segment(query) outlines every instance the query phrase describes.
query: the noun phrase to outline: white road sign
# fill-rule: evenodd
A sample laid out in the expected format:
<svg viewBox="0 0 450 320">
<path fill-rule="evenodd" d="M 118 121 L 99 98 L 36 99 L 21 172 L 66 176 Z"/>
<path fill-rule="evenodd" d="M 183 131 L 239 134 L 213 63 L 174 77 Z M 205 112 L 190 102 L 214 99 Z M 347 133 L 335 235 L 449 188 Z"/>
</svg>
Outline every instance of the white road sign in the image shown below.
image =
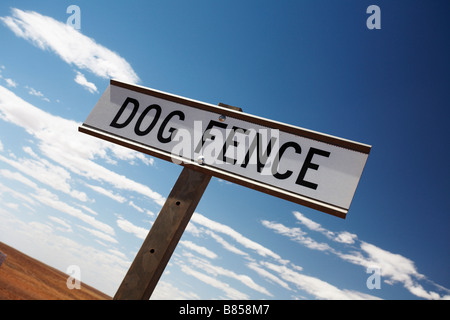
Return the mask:
<svg viewBox="0 0 450 320">
<path fill-rule="evenodd" d="M 231 109 L 189 99 L 147 88 L 112 80 L 110 84 L 84 123 L 79 129 L 82 132 L 197 170 L 282 198 L 340 217 L 345 218 L 370 151 L 371 146 L 262 118 Z"/>
</svg>

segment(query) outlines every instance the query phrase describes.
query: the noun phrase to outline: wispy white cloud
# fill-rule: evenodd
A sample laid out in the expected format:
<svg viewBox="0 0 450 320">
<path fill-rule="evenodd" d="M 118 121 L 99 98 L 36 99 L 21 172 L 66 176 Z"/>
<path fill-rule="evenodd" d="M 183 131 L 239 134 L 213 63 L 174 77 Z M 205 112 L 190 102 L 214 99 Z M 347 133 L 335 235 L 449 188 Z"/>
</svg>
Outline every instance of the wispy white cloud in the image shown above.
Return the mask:
<svg viewBox="0 0 450 320">
<path fill-rule="evenodd" d="M 293 290 L 289 287 L 288 283 L 280 279 L 280 277 L 273 274 L 268 271 L 261 266 L 257 263 L 253 262 L 251 262 L 247 264 L 248 267 L 256 272 L 262 277 L 270 282 L 271 282 L 275 283 L 279 285 L 283 288 L 291 291 Z"/>
<path fill-rule="evenodd" d="M 198 213 L 194 213 L 192 220 L 196 225 L 200 225 L 207 230 L 196 228 L 196 232 L 211 236 L 227 250 L 240 255 L 247 260 L 246 264 L 249 269 L 254 271 L 265 280 L 293 292 L 304 291 L 319 299 L 379 299 L 374 296 L 353 290 L 341 289 L 327 282 L 315 277 L 301 273 L 302 267 L 295 265 L 287 260 L 281 258 L 278 254 L 256 242 L 247 238 L 228 226 L 209 219 Z M 183 271 L 212 286 L 217 286 L 218 276 L 227 276 L 239 280 L 239 276 L 233 272 L 212 264 L 206 260 L 188 256 L 192 265 L 208 274 L 200 273 L 192 267 L 187 268 L 181 265 Z M 334 249 L 326 243 L 320 243 L 310 237 L 298 227 L 288 227 L 281 224 L 267 221 L 261 221 L 264 226 L 312 249 L 335 253 Z M 236 248 L 217 235 L 219 233 L 228 236 L 244 247 L 246 251 Z M 272 295 L 268 290 L 249 281 L 247 285 L 253 289 L 270 296 Z M 311 227 L 325 234 L 332 234 L 318 224 L 310 223 L 313 221 L 307 221 Z M 260 257 L 259 262 L 250 256 L 250 252 L 257 252 Z M 241 280 L 247 279 L 248 276 L 241 275 Z M 210 278 L 210 274 L 215 278 Z"/>
<path fill-rule="evenodd" d="M 284 265 L 278 265 L 268 262 L 263 262 L 263 265 L 269 269 L 276 272 L 283 280 L 294 285 L 299 289 L 305 291 L 319 299 L 342 300 L 380 299 L 378 297 L 351 290 L 342 290 L 333 285 L 318 278 L 300 273 Z"/>
<path fill-rule="evenodd" d="M 91 179 L 108 183 L 117 189 L 134 191 L 151 199 L 162 206 L 165 200 L 159 193 L 153 191 L 147 186 L 132 180 L 109 169 L 99 164 L 93 160 L 102 159 L 108 161 L 112 157 L 131 162 L 140 160 L 145 164 L 149 164 L 149 158 L 138 152 L 98 139 L 79 133 L 78 128 L 81 123 L 55 116 L 40 109 L 23 100 L 5 87 L 0 86 L 0 119 L 17 125 L 23 128 L 30 134 L 38 139 L 40 152 L 57 163 L 59 168 L 44 161 L 38 163 L 34 160 L 24 160 L 42 171 L 50 170 L 54 173 L 64 174 L 66 178 L 58 180 L 62 182 L 68 179 L 67 171 Z M 22 166 L 22 170 L 28 170 L 29 175 L 34 173 Z M 44 176 L 40 176 L 41 180 L 49 179 Z"/>
<path fill-rule="evenodd" d="M 85 185 L 95 191 L 116 201 L 120 203 L 124 203 L 126 200 L 126 198 L 118 194 L 116 194 L 112 191 L 106 189 L 99 186 L 97 186 L 91 185 L 86 183 Z"/>
<path fill-rule="evenodd" d="M 94 83 L 88 81 L 85 76 L 81 72 L 77 71 L 77 74 L 74 81 L 79 84 L 86 89 L 91 93 L 96 93 L 98 92 L 97 88 Z"/>
<path fill-rule="evenodd" d="M 17 210 L 19 207 L 20 206 L 16 203 L 3 202 L 3 204 L 4 206 L 9 208 L 12 209 Z"/>
<path fill-rule="evenodd" d="M 18 172 L 13 172 L 9 170 L 5 169 L 1 169 L 3 170 L 0 170 L 0 175 L 4 177 L 5 178 L 15 180 L 34 189 L 38 189 L 38 188 L 37 184 L 24 176 Z"/>
<path fill-rule="evenodd" d="M 31 156 L 33 157 L 31 158 L 39 159 L 39 157 L 33 150 L 30 146 L 25 146 L 22 148 L 24 152 Z"/>
<path fill-rule="evenodd" d="M 440 294 L 434 291 L 428 291 L 419 283 L 427 278 L 418 272 L 413 261 L 399 254 L 392 253 L 372 244 L 358 240 L 357 235 L 347 231 L 339 232 L 330 231 L 298 212 L 292 212 L 296 219 L 310 230 L 318 232 L 324 235 L 329 239 L 345 246 L 341 249 L 335 248 L 324 242 L 319 248 L 317 243 L 303 231 L 298 228 L 291 228 L 275 222 L 262 221 L 263 225 L 272 230 L 289 238 L 294 241 L 303 245 L 311 249 L 323 250 L 334 254 L 345 261 L 368 268 L 376 266 L 381 269 L 381 276 L 386 284 L 400 283 L 415 296 L 427 299 L 449 299 L 448 290 L 436 285 L 436 289 L 444 292 L 444 294 Z M 266 263 L 266 266 L 278 271 L 284 270 L 282 277 L 300 281 L 302 287 L 304 283 L 319 284 L 321 283 L 316 281 L 309 282 L 309 279 L 291 272 L 285 268 L 278 267 Z M 331 293 L 336 292 L 334 288 L 329 288 Z M 348 296 L 349 292 L 346 291 L 343 293 Z M 350 296 L 356 294 L 351 291 Z M 359 244 L 359 248 L 354 246 Z M 349 248 L 346 253 L 347 245 Z"/>
<path fill-rule="evenodd" d="M 350 244 L 354 243 L 358 236 L 349 232 L 345 231 L 339 233 L 333 232 L 324 228 L 318 223 L 308 218 L 304 215 L 298 211 L 294 211 L 293 214 L 296 219 L 310 230 L 315 231 L 321 233 L 330 239 L 337 242 Z"/>
<path fill-rule="evenodd" d="M 351 262 L 365 267 L 378 266 L 381 270 L 381 274 L 385 283 L 389 284 L 400 283 L 415 296 L 426 299 L 450 299 L 449 291 L 438 286 L 435 288 L 446 293 L 442 295 L 434 291 L 427 291 L 419 282 L 426 280 L 426 277 L 418 272 L 414 262 L 411 260 L 399 254 L 392 253 L 369 243 L 361 241 L 361 251 L 341 255 L 341 258 Z"/>
<path fill-rule="evenodd" d="M 72 226 L 64 220 L 58 217 L 53 216 L 49 216 L 48 219 L 51 220 L 65 228 L 61 229 L 65 232 L 73 232 Z"/>
<path fill-rule="evenodd" d="M 42 92 L 38 91 L 35 89 L 31 87 L 27 87 L 28 90 L 29 88 L 29 92 L 27 92 L 31 95 L 39 97 L 44 97 L 44 94 Z"/>
<path fill-rule="evenodd" d="M 133 224 L 133 223 L 119 216 L 116 222 L 118 227 L 124 231 L 132 234 L 141 239 L 145 239 L 150 229 L 150 228 L 147 229 Z"/>
<path fill-rule="evenodd" d="M 81 204 L 78 204 L 82 209 L 92 214 L 93 215 L 98 216 L 98 213 L 89 207 L 86 206 Z"/>
<path fill-rule="evenodd" d="M 277 254 L 271 250 L 252 240 L 244 236 L 230 227 L 212 220 L 196 212 L 193 215 L 191 220 L 195 223 L 199 224 L 209 229 L 226 235 L 230 237 L 238 243 L 246 248 L 250 249 L 256 252 L 260 255 L 264 257 L 271 257 L 274 259 L 283 263 L 287 263 L 289 261 L 283 259 Z"/>
<path fill-rule="evenodd" d="M 50 98 L 49 100 L 42 92 L 35 89 L 31 87 L 27 86 L 26 87 L 29 91 L 27 92 L 31 95 L 38 97 L 47 102 L 50 102 Z"/>
<path fill-rule="evenodd" d="M 71 65 L 74 65 L 81 69 L 88 70 L 100 77 L 105 78 L 116 78 L 127 82 L 138 83 L 139 79 L 137 75 L 127 61 L 116 53 L 101 45 L 96 43 L 93 39 L 86 36 L 80 32 L 64 23 L 47 16 L 45 16 L 33 11 L 24 11 L 13 8 L 11 16 L 0 17 L 0 20 L 17 36 L 29 41 L 42 50 L 54 51 L 62 60 Z"/>
<path fill-rule="evenodd" d="M 343 232 L 339 232 L 333 239 L 334 241 L 347 244 L 354 244 L 357 239 L 357 235 L 346 231 L 341 231 Z"/>
<path fill-rule="evenodd" d="M 6 194 L 6 193 L 10 195 L 14 198 L 18 200 L 23 205 L 28 205 L 28 207 L 33 208 L 37 205 L 36 201 L 31 197 L 6 186 L 0 182 L 0 195 L 4 193 Z M 4 175 L 3 174 L 3 170 L 0 174 Z"/>
<path fill-rule="evenodd" d="M 104 233 L 111 235 L 114 235 L 114 229 L 107 224 L 102 222 L 78 209 L 60 200 L 58 196 L 46 189 L 40 187 L 34 182 L 24 176 L 20 173 L 4 169 L 0 170 L 0 175 L 8 179 L 12 179 L 21 183 L 35 190 L 29 195 L 42 204 L 66 214 L 79 219 L 89 225 L 99 230 Z M 28 196 L 21 195 L 19 199 L 24 200 L 30 203 L 36 205 L 35 202 L 28 200 Z M 13 193 L 17 198 L 17 193 L 13 192 Z M 9 191 L 6 187 L 2 188 Z"/>
<path fill-rule="evenodd" d="M 11 87 L 16 88 L 18 84 L 16 83 L 18 82 L 16 82 L 10 78 L 6 78 L 4 79 L 8 87 Z"/>
<path fill-rule="evenodd" d="M 84 213 L 79 209 L 72 206 L 60 200 L 58 196 L 45 189 L 40 188 L 36 190 L 36 193 L 31 195 L 34 199 L 47 206 L 74 217 L 79 219 L 93 227 L 107 234 L 111 235 L 115 235 L 114 229 L 109 225 L 96 219 L 96 218 Z"/>
<path fill-rule="evenodd" d="M 205 233 L 210 236 L 221 245 L 222 245 L 223 248 L 233 253 L 243 256 L 247 256 L 249 255 L 245 252 L 239 249 L 235 246 L 231 244 L 215 233 L 210 230 L 207 230 Z"/>
<path fill-rule="evenodd" d="M 152 300 L 200 300 L 200 296 L 194 292 L 187 290 L 182 290 L 176 286 L 166 281 L 160 280 L 151 297 Z"/>
<path fill-rule="evenodd" d="M 191 241 L 185 240 L 183 240 L 179 242 L 179 243 L 187 248 L 200 254 L 208 258 L 213 259 L 217 258 L 217 254 L 216 254 L 210 250 L 203 246 L 200 246 L 196 244 Z"/>
<path fill-rule="evenodd" d="M 209 235 L 229 251 L 238 254 L 248 261 L 244 264 L 265 280 L 292 292 L 293 296 L 297 296 L 299 291 L 304 291 L 318 299 L 379 299 L 375 296 L 354 290 L 341 289 L 316 277 L 302 273 L 303 268 L 281 258 L 278 254 L 256 242 L 245 237 L 229 226 L 216 222 L 196 212 L 191 219 L 197 225 L 202 225 L 201 229 L 195 226 L 196 234 Z M 198 258 L 193 255 L 186 254 L 192 267 L 185 267 L 184 262 L 180 263 L 182 271 L 214 287 L 221 283 L 219 276 L 228 277 L 238 280 L 249 287 L 261 293 L 272 296 L 268 290 L 257 284 L 247 275 L 238 274 L 233 271 L 217 266 L 206 260 Z M 307 233 L 298 228 L 290 228 L 278 223 L 263 221 L 264 226 L 312 249 L 340 254 L 327 243 L 320 243 L 307 236 Z M 231 238 L 247 250 L 244 251 L 232 246 L 216 233 L 225 235 Z M 329 231 L 319 225 L 307 221 L 311 227 L 320 232 L 330 235 Z M 260 256 L 259 262 L 251 257 L 250 252 L 256 252 Z M 227 298 L 236 298 L 236 296 L 228 293 Z M 345 244 L 350 241 L 340 241 Z M 196 270 L 200 268 L 203 272 Z"/>
<path fill-rule="evenodd" d="M 153 217 L 155 216 L 155 213 L 151 211 L 146 209 L 145 212 L 148 216 Z"/>
<path fill-rule="evenodd" d="M 250 299 L 248 295 L 232 287 L 226 282 L 219 280 L 215 277 L 208 275 L 203 272 L 198 271 L 193 269 L 185 264 L 181 264 L 181 270 L 185 273 L 194 277 L 203 282 L 207 284 L 223 291 L 227 299 L 238 300 L 245 300 Z"/>
<path fill-rule="evenodd" d="M 203 230 L 195 225 L 196 224 L 192 223 L 192 220 L 191 220 L 186 227 L 185 232 L 189 233 L 196 237 L 200 237 L 203 232 Z"/>
<path fill-rule="evenodd" d="M 73 189 L 69 182 L 71 176 L 69 172 L 63 168 L 52 164 L 44 159 L 27 159 L 23 158 L 15 159 L 11 159 L 6 157 L 0 156 L 0 160 L 6 163 L 25 174 L 57 190 L 65 193 L 79 200 L 84 202 L 88 200 L 86 193 Z"/>
<path fill-rule="evenodd" d="M 100 231 L 96 229 L 93 229 L 85 227 L 81 227 L 81 228 L 98 238 L 105 241 L 112 243 L 118 243 L 118 242 L 114 237 L 110 235 Z"/>
<path fill-rule="evenodd" d="M 130 200 L 128 204 L 139 212 L 144 213 L 145 211 L 145 210 L 137 205 L 132 201 L 131 202 Z"/>
<path fill-rule="evenodd" d="M 274 296 L 264 287 L 256 283 L 250 276 L 243 274 L 239 274 L 233 271 L 217 265 L 212 264 L 210 261 L 197 257 L 191 254 L 185 254 L 185 255 L 190 263 L 190 265 L 194 266 L 199 269 L 200 269 L 216 278 L 221 277 L 227 277 L 238 281 L 249 288 L 270 297 Z"/>
<path fill-rule="evenodd" d="M 263 220 L 262 225 L 276 232 L 277 233 L 287 237 L 294 241 L 299 243 L 311 249 L 322 251 L 332 251 L 333 249 L 326 243 L 321 243 L 306 235 L 307 233 L 302 231 L 299 227 L 293 227 L 295 228 L 285 226 L 282 224 L 265 220 Z"/>
</svg>

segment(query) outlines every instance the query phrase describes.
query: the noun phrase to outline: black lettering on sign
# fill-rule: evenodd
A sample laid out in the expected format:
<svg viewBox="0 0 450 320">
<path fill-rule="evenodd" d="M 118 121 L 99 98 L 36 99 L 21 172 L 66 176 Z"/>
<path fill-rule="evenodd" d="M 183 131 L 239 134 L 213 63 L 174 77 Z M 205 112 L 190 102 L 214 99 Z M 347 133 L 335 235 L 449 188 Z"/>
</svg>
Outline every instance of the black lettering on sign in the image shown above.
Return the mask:
<svg viewBox="0 0 450 320">
<path fill-rule="evenodd" d="M 161 112 L 161 108 L 160 106 L 156 104 L 152 104 L 145 109 L 139 117 L 137 121 L 135 126 L 134 131 L 137 135 L 142 136 L 148 134 L 153 128 L 156 124 L 160 116 Z M 140 128 L 142 122 L 151 110 L 155 110 L 155 114 L 152 121 L 148 127 L 144 130 L 142 131 Z"/>
<path fill-rule="evenodd" d="M 132 120 L 136 114 L 138 110 L 139 106 L 139 102 L 135 99 L 128 97 L 127 97 L 116 115 L 110 124 L 110 126 L 117 128 L 123 128 L 127 126 Z M 122 123 L 118 123 L 119 120 L 123 113 L 126 109 L 129 103 L 133 103 L 133 109 L 131 113 L 128 118 Z"/>
<path fill-rule="evenodd" d="M 287 170 L 286 172 L 282 174 L 278 172 L 278 166 L 280 159 L 283 155 L 287 148 L 292 147 L 290 148 L 294 148 L 296 154 L 301 154 L 301 146 L 294 142 L 285 142 L 280 148 L 277 155 L 276 156 L 272 165 L 272 174 L 275 178 L 280 179 L 285 179 L 289 178 L 292 174 L 293 173 L 291 170 Z"/>
<path fill-rule="evenodd" d="M 167 143 L 171 141 L 175 135 L 178 129 L 172 127 L 167 130 L 171 134 L 167 137 L 163 137 L 163 133 L 168 123 L 174 116 L 178 116 L 180 120 L 184 121 L 185 117 L 185 114 L 181 111 L 173 111 L 166 117 L 162 123 L 157 135 L 158 140 L 162 143 Z"/>
<path fill-rule="evenodd" d="M 296 184 L 300 185 L 316 190 L 318 186 L 317 184 L 307 181 L 304 180 L 306 173 L 308 169 L 318 170 L 319 166 L 319 165 L 316 164 L 311 162 L 313 158 L 314 155 L 319 155 L 324 157 L 328 157 L 330 156 L 330 152 L 314 148 L 311 147 L 307 155 L 296 182 Z"/>
<path fill-rule="evenodd" d="M 233 146 L 233 147 L 237 148 L 239 144 L 239 142 L 233 139 L 237 131 L 237 133 L 247 134 L 248 131 L 249 130 L 234 126 L 230 132 L 227 137 L 225 142 L 219 155 L 219 159 L 222 159 L 222 161 L 231 164 L 235 165 L 237 160 L 237 155 L 236 148 L 234 151 L 235 157 L 233 158 L 226 157 L 225 155 L 229 146 Z"/>
<path fill-rule="evenodd" d="M 211 134 L 211 130 L 214 126 L 219 127 L 225 129 L 227 128 L 227 124 L 225 123 L 218 122 L 213 120 L 210 120 L 209 124 L 207 125 L 206 129 L 203 134 L 201 139 L 198 144 L 195 150 L 195 153 L 199 153 L 206 141 L 206 139 L 209 139 L 213 141 L 215 140 L 215 136 Z"/>
<path fill-rule="evenodd" d="M 260 174 L 261 173 L 261 169 L 264 168 L 267 160 L 270 155 L 272 149 L 272 145 L 276 142 L 277 138 L 275 137 L 271 137 L 263 154 L 262 149 L 262 138 L 260 133 L 258 132 L 252 142 L 245 157 L 244 161 L 241 165 L 241 167 L 246 168 L 249 162 L 251 156 L 256 148 L 257 152 L 257 170 Z"/>
</svg>

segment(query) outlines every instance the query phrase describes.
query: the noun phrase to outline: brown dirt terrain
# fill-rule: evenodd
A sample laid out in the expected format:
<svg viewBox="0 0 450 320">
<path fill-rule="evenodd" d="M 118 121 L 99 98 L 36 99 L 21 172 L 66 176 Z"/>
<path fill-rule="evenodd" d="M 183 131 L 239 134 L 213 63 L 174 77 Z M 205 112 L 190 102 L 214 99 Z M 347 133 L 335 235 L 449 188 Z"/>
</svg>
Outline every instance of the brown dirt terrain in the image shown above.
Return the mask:
<svg viewBox="0 0 450 320">
<path fill-rule="evenodd" d="M 69 276 L 62 272 L 32 258 L 5 244 L 0 241 L 0 251 L 7 255 L 6 259 L 0 267 L 0 300 L 106 300 L 111 299 L 111 297 L 83 283 L 80 289 L 68 289 L 66 283 Z"/>
</svg>

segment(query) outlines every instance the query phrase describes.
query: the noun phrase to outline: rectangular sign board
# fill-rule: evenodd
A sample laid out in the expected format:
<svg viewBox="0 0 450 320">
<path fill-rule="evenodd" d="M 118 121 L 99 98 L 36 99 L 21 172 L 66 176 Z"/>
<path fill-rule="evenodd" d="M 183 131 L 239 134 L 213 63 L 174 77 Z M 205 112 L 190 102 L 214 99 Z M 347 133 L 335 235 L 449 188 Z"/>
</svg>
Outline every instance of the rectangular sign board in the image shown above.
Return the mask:
<svg viewBox="0 0 450 320">
<path fill-rule="evenodd" d="M 325 212 L 339 217 L 345 218 L 370 151 L 371 146 L 266 119 L 227 108 L 206 103 L 147 88 L 117 81 L 112 79 L 110 84 L 78 131 L 83 132 L 124 146 L 157 157 L 257 190 Z"/>
</svg>

